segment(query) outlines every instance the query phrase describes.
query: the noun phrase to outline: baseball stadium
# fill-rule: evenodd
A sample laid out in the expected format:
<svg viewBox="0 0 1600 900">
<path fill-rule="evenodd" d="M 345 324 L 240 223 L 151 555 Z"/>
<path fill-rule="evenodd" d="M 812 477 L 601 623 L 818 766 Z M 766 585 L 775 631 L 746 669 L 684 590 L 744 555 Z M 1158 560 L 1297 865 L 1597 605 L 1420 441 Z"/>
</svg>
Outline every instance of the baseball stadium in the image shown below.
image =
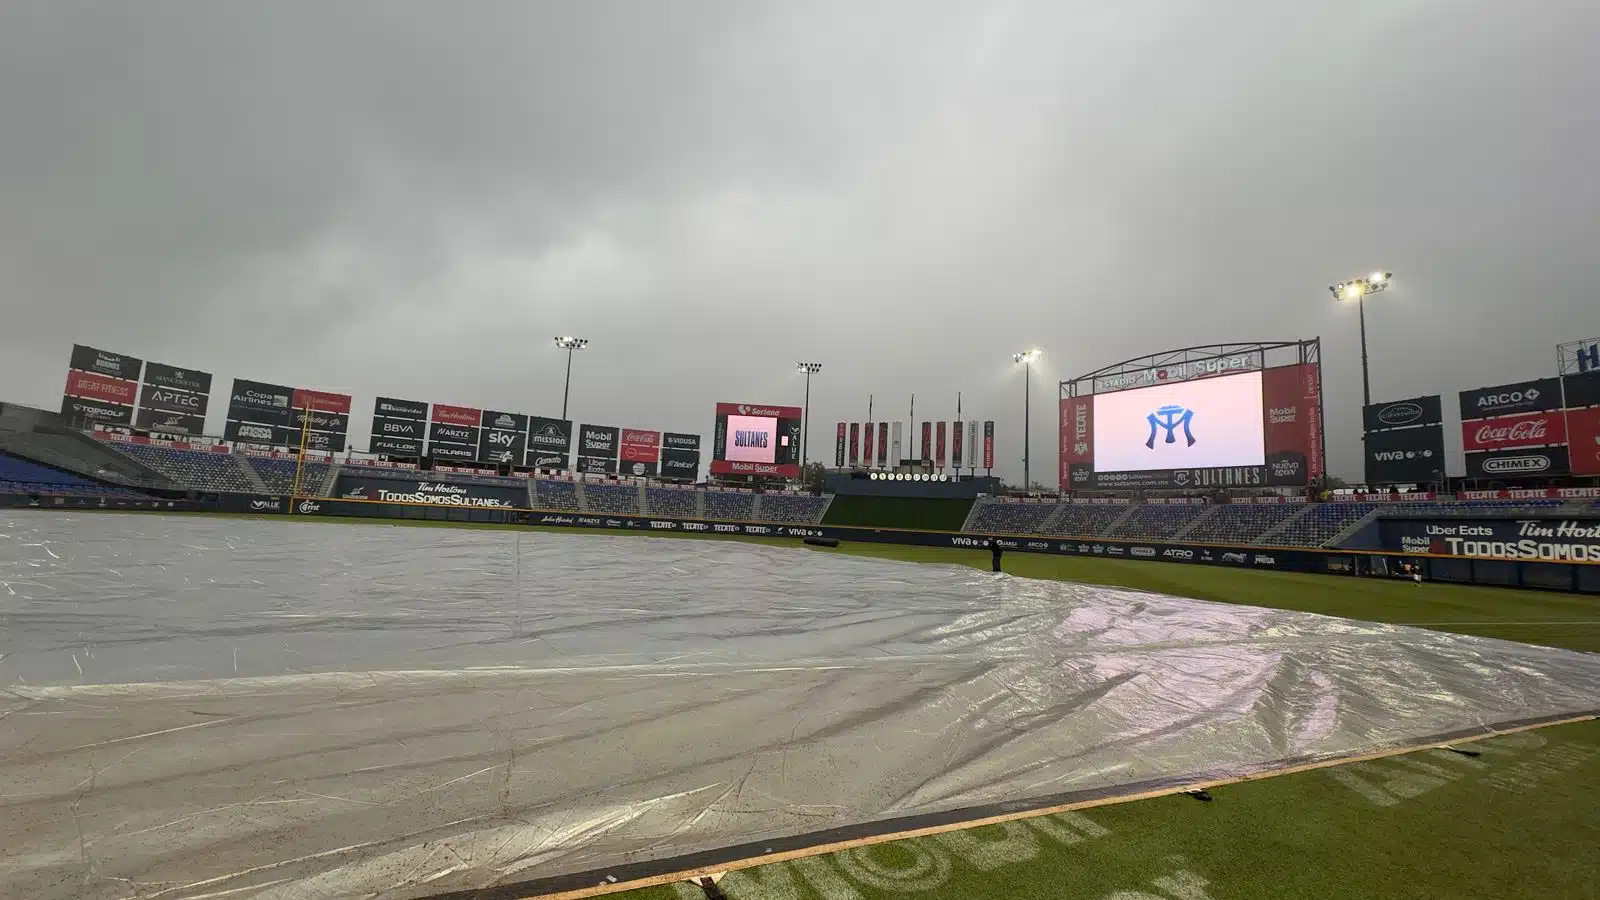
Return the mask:
<svg viewBox="0 0 1600 900">
<path fill-rule="evenodd" d="M 763 397 L 705 397 L 707 433 L 631 427 L 232 378 L 94 347 L 72 347 L 60 410 L 0 404 L 0 896 L 23 898 L 630 898 L 636 900 L 947 898 L 1594 897 L 1600 819 L 1600 366 L 1576 365 L 1529 382 L 1459 390 L 1459 419 L 1437 393 L 1363 407 L 1364 484 L 1336 488 L 1326 472 L 1326 430 L 1357 431 L 1323 415 L 1320 339 L 1191 346 L 1106 365 L 1056 385 L 1056 490 L 1010 490 L 992 475 L 996 442 L 1027 427 L 972 420 L 809 423 L 807 409 Z M 351 421 L 373 409 L 365 451 L 353 447 Z M 814 478 L 812 433 L 836 437 Z M 1445 430 L 1460 430 L 1463 452 L 1446 453 Z"/>
</svg>

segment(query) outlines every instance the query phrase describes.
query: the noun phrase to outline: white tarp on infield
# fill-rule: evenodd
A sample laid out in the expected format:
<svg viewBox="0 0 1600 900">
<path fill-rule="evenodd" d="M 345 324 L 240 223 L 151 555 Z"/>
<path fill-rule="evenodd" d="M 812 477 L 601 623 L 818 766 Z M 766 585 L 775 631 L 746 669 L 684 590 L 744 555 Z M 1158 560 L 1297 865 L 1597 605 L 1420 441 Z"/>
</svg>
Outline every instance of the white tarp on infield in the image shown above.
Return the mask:
<svg viewBox="0 0 1600 900">
<path fill-rule="evenodd" d="M 527 880 L 909 816 L 1187 776 L 1250 772 L 1290 759 L 1335 757 L 1466 728 L 1590 710 L 1600 706 L 1600 656 L 1296 613 L 790 549 L 694 540 L 190 518 L 0 511 L 0 896 L 38 898 L 407 898 Z"/>
</svg>

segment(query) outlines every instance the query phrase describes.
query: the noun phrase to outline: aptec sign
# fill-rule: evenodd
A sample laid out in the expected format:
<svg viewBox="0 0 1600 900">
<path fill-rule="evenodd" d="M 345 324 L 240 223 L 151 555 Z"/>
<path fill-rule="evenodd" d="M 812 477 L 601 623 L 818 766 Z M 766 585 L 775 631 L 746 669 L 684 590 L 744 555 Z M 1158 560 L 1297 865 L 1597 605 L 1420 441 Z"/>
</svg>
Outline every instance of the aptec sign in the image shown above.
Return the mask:
<svg viewBox="0 0 1600 900">
<path fill-rule="evenodd" d="M 146 382 L 140 392 L 140 407 L 147 409 L 203 416 L 206 412 L 208 397 L 205 395 L 167 388 Z"/>
<path fill-rule="evenodd" d="M 1465 420 L 1557 409 L 1561 407 L 1560 381 L 1556 378 L 1546 378 L 1537 380 L 1459 392 L 1460 418 Z"/>
<path fill-rule="evenodd" d="M 85 398 L 104 402 L 131 406 L 134 402 L 137 386 L 136 382 L 86 371 L 73 370 L 69 372 L 64 393 L 69 396 Z"/>
<path fill-rule="evenodd" d="M 1566 419 L 1558 410 L 1466 422 L 1462 424 L 1463 449 L 1467 451 L 1492 450 L 1566 443 Z"/>
</svg>

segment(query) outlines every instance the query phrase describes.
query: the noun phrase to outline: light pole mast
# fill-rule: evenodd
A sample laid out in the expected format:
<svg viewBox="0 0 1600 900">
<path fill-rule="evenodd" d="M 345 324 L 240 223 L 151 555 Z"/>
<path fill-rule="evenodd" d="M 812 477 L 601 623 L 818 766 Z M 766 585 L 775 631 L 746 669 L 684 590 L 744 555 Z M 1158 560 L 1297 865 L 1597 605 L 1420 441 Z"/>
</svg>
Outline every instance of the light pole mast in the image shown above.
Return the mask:
<svg viewBox="0 0 1600 900">
<path fill-rule="evenodd" d="M 1369 367 L 1364 315 L 1364 297 L 1368 294 L 1381 292 L 1387 288 L 1392 278 L 1392 273 L 1379 271 L 1372 273 L 1368 278 L 1361 278 L 1328 286 L 1337 301 L 1356 300 L 1358 307 L 1358 316 L 1360 341 L 1363 393 L 1363 406 L 1371 406 Z"/>
<path fill-rule="evenodd" d="M 811 376 L 821 371 L 822 367 L 821 363 L 807 362 L 797 363 L 797 369 L 805 374 L 805 397 L 802 415 L 803 420 L 802 441 L 802 458 L 801 475 L 803 484 L 805 474 L 805 467 L 807 462 L 808 442 L 810 420 L 809 415 L 809 388 Z"/>
<path fill-rule="evenodd" d="M 1024 456 L 1024 480 L 1023 491 L 1031 490 L 1030 456 L 1031 452 L 1031 364 L 1041 356 L 1041 351 L 1035 348 L 1028 351 L 1012 354 L 1014 363 L 1022 365 L 1025 371 Z"/>
<path fill-rule="evenodd" d="M 572 361 L 573 351 L 584 349 L 588 343 L 588 339 L 570 336 L 559 336 L 553 339 L 556 346 L 567 351 L 567 365 L 563 396 L 562 419 L 567 420 L 568 401 L 569 397 Z"/>
</svg>

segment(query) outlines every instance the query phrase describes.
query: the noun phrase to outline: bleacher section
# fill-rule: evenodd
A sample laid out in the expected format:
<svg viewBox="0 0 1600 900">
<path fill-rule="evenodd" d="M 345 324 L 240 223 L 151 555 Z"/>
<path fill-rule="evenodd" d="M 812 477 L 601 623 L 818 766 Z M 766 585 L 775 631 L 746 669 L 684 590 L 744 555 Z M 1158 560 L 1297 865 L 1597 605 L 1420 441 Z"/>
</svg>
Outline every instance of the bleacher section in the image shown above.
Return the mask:
<svg viewBox="0 0 1600 900">
<path fill-rule="evenodd" d="M 635 515 L 640 514 L 638 499 L 639 494 L 637 485 L 629 483 L 594 482 L 585 484 L 583 489 L 589 512 Z"/>
<path fill-rule="evenodd" d="M 92 438 L 77 432 L 32 430 L 28 431 L 0 431 L 0 451 L 79 475 L 88 480 L 113 483 L 131 487 L 174 488 L 173 484 L 159 473 L 125 456 L 118 454 Z"/>
<path fill-rule="evenodd" d="M 108 447 L 154 469 L 186 489 L 213 492 L 236 492 L 254 493 L 258 490 L 249 483 L 230 455 L 226 454 L 191 451 L 150 445 L 127 443 L 110 443 Z"/>
<path fill-rule="evenodd" d="M 692 518 L 697 516 L 697 495 L 695 491 L 653 487 L 647 489 L 647 499 L 651 515 L 673 517 Z"/>
<path fill-rule="evenodd" d="M 1043 533 L 1053 536 L 1088 537 L 1104 536 L 1103 532 L 1130 509 L 1127 505 L 1063 504 L 1058 519 L 1048 525 Z"/>
<path fill-rule="evenodd" d="M 1261 536 L 1304 509 L 1304 505 L 1280 504 L 1223 504 L 1212 508 L 1213 512 L 1182 537 L 1184 541 L 1200 543 L 1256 543 Z"/>
<path fill-rule="evenodd" d="M 1107 537 L 1153 540 L 1167 540 L 1209 510 L 1207 505 L 1161 504 L 1141 504 L 1134 507 L 1130 515 L 1111 530 Z"/>
<path fill-rule="evenodd" d="M 297 460 L 242 456 L 242 460 L 256 472 L 270 492 L 287 494 L 293 489 L 297 465 Z M 333 466 L 319 461 L 307 461 L 300 472 L 299 496 L 319 496 L 324 495 Z"/>
<path fill-rule="evenodd" d="M 754 494 L 730 491 L 709 490 L 705 491 L 705 513 L 707 518 L 744 521 L 751 521 L 754 517 Z"/>
<path fill-rule="evenodd" d="M 575 485 L 571 481 L 537 479 L 535 483 L 535 502 L 540 509 L 547 509 L 577 511 L 579 506 Z"/>
<path fill-rule="evenodd" d="M 760 509 L 760 521 L 790 524 L 816 524 L 828 506 L 828 498 L 823 496 L 769 493 L 761 496 Z"/>
<path fill-rule="evenodd" d="M 1306 546 L 1315 547 L 1321 545 L 1374 510 L 1379 504 L 1359 502 L 1355 503 L 1323 503 L 1313 504 L 1306 514 L 1291 522 L 1281 531 L 1262 536 L 1254 542 L 1282 546 Z"/>
<path fill-rule="evenodd" d="M 147 496 L 130 489 L 97 483 L 75 475 L 8 454 L 0 453 L 0 492 L 29 495 L 73 496 L 134 498 Z"/>
<path fill-rule="evenodd" d="M 966 526 L 967 530 L 1001 534 L 1028 534 L 1039 533 L 1043 521 L 1047 515 L 1056 509 L 1056 504 L 1034 503 L 1014 503 L 979 501 L 974 507 Z"/>
</svg>

